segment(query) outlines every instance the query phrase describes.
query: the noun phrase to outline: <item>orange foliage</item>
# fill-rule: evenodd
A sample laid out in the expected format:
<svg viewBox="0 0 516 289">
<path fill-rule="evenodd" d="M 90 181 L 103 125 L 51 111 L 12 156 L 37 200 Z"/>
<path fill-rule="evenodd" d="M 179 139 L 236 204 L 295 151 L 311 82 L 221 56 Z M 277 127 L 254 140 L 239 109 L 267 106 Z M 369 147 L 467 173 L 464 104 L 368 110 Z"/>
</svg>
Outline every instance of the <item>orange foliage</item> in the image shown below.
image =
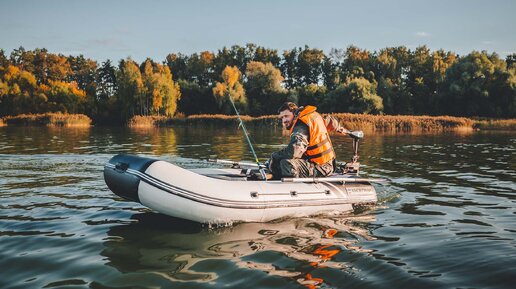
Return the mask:
<svg viewBox="0 0 516 289">
<path fill-rule="evenodd" d="M 369 53 L 366 49 L 362 50 L 357 47 L 351 47 L 348 49 L 349 57 L 355 61 L 362 62 L 366 63 L 365 62 L 369 59 Z"/>
<path fill-rule="evenodd" d="M 203 63 L 208 64 L 212 63 L 215 57 L 216 56 L 212 53 L 208 51 L 204 51 L 200 53 L 200 58 Z"/>
<path fill-rule="evenodd" d="M 228 86 L 229 88 L 233 88 L 238 81 L 240 77 L 240 72 L 236 66 L 226 66 L 222 73 L 222 78 L 223 76 L 224 81 Z"/>
<path fill-rule="evenodd" d="M 83 90 L 79 89 L 76 82 L 70 82 L 58 81 L 60 80 L 55 81 L 49 80 L 49 84 L 53 93 L 59 93 L 70 94 L 75 96 L 82 100 L 86 98 L 86 92 Z"/>
<path fill-rule="evenodd" d="M 4 80 L 8 82 L 12 80 L 19 74 L 20 70 L 18 67 L 11 65 L 9 65 L 5 70 L 4 76 Z"/>
<path fill-rule="evenodd" d="M 223 83 L 217 82 L 215 87 L 213 88 L 213 92 L 216 96 L 223 97 L 227 90 L 227 86 Z"/>
</svg>

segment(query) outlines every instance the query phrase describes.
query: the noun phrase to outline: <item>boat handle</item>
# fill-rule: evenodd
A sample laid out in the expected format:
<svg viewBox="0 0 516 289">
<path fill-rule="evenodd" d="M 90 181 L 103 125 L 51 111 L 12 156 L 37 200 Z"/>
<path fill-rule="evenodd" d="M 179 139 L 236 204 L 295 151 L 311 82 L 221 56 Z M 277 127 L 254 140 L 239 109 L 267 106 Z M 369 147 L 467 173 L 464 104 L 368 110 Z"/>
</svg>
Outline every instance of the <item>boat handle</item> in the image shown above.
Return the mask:
<svg viewBox="0 0 516 289">
<path fill-rule="evenodd" d="M 128 169 L 129 165 L 128 163 L 119 162 L 115 164 L 115 168 L 117 171 L 124 172 Z"/>
</svg>

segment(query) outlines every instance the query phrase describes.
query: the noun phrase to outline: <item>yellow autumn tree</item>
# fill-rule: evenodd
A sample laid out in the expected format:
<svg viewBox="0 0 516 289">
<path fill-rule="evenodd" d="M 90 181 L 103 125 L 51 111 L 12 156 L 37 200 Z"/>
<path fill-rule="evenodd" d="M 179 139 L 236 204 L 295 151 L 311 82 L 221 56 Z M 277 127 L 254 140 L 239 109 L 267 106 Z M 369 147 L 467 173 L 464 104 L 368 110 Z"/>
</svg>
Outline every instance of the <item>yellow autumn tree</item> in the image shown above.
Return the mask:
<svg viewBox="0 0 516 289">
<path fill-rule="evenodd" d="M 2 72 L 0 79 L 0 115 L 13 115 L 22 113 L 37 112 L 45 112 L 47 99 L 40 85 L 38 86 L 36 78 L 32 73 L 21 69 L 18 67 L 12 65 L 8 65 Z"/>
<path fill-rule="evenodd" d="M 247 113 L 248 109 L 247 104 L 247 99 L 245 95 L 245 91 L 243 86 L 241 82 L 240 83 L 241 74 L 239 70 L 236 66 L 226 66 L 222 72 L 222 76 L 223 82 L 216 82 L 215 86 L 213 89 L 213 94 L 220 109 L 223 113 L 228 114 L 233 114 L 234 112 L 229 98 L 231 98 L 235 104 L 240 113 Z"/>
<path fill-rule="evenodd" d="M 158 115 L 173 116 L 177 109 L 177 103 L 181 96 L 181 92 L 178 84 L 174 81 L 170 70 L 167 66 L 155 63 L 148 59 L 144 64 L 144 72 L 142 75 L 143 82 L 144 100 L 145 106 L 143 115 Z"/>
<path fill-rule="evenodd" d="M 153 108 L 157 110 L 158 114 L 162 114 L 166 116 L 170 117 L 174 115 L 177 109 L 177 102 L 181 97 L 181 93 L 179 85 L 177 82 L 173 81 L 173 77 L 168 66 L 158 65 L 158 71 L 155 75 L 157 81 L 158 89 L 154 95 L 153 104 Z"/>
</svg>

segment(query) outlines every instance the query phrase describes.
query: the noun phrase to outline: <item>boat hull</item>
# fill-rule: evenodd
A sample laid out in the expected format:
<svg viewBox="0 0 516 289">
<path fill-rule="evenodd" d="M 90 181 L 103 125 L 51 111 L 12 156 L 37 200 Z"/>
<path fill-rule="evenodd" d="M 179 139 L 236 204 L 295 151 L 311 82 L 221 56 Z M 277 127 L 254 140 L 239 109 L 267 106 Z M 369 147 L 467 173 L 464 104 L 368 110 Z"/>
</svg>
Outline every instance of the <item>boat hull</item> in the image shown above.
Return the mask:
<svg viewBox="0 0 516 289">
<path fill-rule="evenodd" d="M 265 222 L 280 218 L 316 215 L 326 213 L 343 213 L 352 211 L 354 206 L 374 204 L 377 200 L 375 188 L 368 182 L 354 183 L 289 183 L 278 181 L 248 181 L 239 176 L 240 170 L 223 169 L 213 169 L 209 172 L 200 170 L 187 170 L 164 161 L 129 155 L 117 155 L 111 159 L 104 169 L 104 177 L 107 185 L 114 193 L 126 199 L 140 203 L 149 208 L 167 215 L 203 223 Z"/>
</svg>

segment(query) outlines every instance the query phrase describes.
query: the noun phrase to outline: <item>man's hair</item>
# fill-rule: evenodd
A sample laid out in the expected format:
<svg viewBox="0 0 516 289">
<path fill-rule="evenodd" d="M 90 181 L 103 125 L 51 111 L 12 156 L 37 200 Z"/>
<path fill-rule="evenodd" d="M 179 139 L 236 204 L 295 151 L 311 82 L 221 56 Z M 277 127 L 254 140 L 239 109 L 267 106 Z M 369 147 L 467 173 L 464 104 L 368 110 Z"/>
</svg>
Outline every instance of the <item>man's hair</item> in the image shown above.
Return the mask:
<svg viewBox="0 0 516 289">
<path fill-rule="evenodd" d="M 289 110 L 289 111 L 294 113 L 298 108 L 297 104 L 296 104 L 292 102 L 285 102 L 280 106 L 278 110 L 278 114 L 285 110 Z"/>
</svg>

